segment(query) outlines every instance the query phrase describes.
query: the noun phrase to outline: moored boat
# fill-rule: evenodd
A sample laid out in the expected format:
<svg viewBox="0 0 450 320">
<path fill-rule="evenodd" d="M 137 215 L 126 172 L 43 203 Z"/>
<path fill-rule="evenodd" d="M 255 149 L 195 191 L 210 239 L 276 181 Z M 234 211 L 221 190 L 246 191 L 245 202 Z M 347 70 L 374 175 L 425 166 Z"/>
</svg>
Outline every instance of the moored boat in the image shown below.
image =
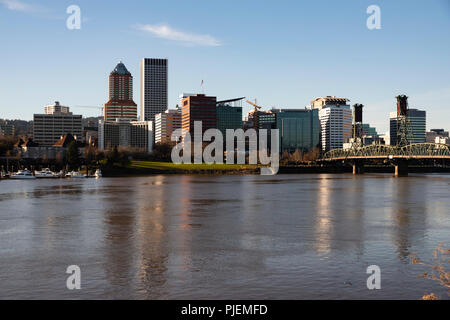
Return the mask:
<svg viewBox="0 0 450 320">
<path fill-rule="evenodd" d="M 10 176 L 11 179 L 34 179 L 37 177 L 33 176 L 32 172 L 29 171 L 25 169 L 26 170 L 19 170 L 19 171 L 15 173 Z"/>
<path fill-rule="evenodd" d="M 52 172 L 49 168 L 44 168 L 43 170 L 39 171 L 35 171 L 35 177 L 38 178 L 55 178 L 59 177 L 57 173 Z"/>
<path fill-rule="evenodd" d="M 86 176 L 81 173 L 76 171 L 73 171 L 68 173 L 67 172 L 66 177 L 75 178 L 86 178 Z"/>
</svg>

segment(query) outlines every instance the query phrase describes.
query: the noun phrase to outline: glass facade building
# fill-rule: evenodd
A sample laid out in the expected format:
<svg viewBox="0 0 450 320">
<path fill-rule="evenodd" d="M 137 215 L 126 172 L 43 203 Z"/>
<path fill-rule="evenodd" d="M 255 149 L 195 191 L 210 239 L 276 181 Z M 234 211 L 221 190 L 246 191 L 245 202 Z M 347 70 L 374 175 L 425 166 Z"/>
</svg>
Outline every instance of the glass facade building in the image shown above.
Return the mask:
<svg viewBox="0 0 450 320">
<path fill-rule="evenodd" d="M 296 152 L 296 150 L 307 151 L 319 146 L 320 140 L 320 134 L 319 113 L 317 109 L 308 110 L 306 109 L 282 109 L 273 111 L 276 115 L 276 126 L 279 130 L 280 140 L 280 151 Z"/>
<path fill-rule="evenodd" d="M 426 142 L 426 111 L 415 109 L 409 109 L 407 112 L 408 134 L 408 141 L 410 144 L 415 143 L 422 143 Z M 396 111 L 390 114 L 390 145 L 397 145 L 397 133 L 399 122 Z"/>
<path fill-rule="evenodd" d="M 237 99 L 225 101 L 218 101 L 216 109 L 217 123 L 217 129 L 219 129 L 225 137 L 226 135 L 226 129 L 232 129 L 234 130 L 243 128 L 242 113 L 242 105 L 241 100 L 244 98 L 239 98 L 241 99 Z"/>
</svg>

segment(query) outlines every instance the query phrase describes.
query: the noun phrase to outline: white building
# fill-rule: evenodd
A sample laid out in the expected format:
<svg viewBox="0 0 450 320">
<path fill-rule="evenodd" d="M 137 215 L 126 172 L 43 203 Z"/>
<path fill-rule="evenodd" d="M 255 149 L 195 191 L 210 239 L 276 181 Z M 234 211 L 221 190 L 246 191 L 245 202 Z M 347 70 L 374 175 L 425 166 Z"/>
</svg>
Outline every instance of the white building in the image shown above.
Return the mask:
<svg viewBox="0 0 450 320">
<path fill-rule="evenodd" d="M 435 138 L 435 143 L 440 144 L 450 144 L 450 138 L 448 137 L 441 137 L 439 136 Z"/>
<path fill-rule="evenodd" d="M 319 109 L 319 116 L 321 135 L 320 135 L 322 150 L 326 151 L 343 148 L 345 142 L 347 142 L 352 136 L 352 122 L 353 116 L 351 108 L 348 104 L 349 100 L 345 98 L 341 98 L 333 96 L 319 97 L 311 101 L 310 109 Z"/>
<path fill-rule="evenodd" d="M 118 119 L 114 122 L 106 122 L 103 120 L 99 120 L 98 143 L 99 150 L 109 150 L 115 147 L 127 147 L 140 149 L 149 153 L 153 151 L 153 123 L 150 121 L 131 121 L 123 119 Z"/>
<path fill-rule="evenodd" d="M 52 105 L 50 105 L 44 106 L 45 115 L 46 114 L 50 114 L 61 113 L 68 114 L 69 112 L 69 107 L 67 106 L 61 106 L 59 102 L 60 101 L 54 101 L 56 102 Z"/>
<path fill-rule="evenodd" d="M 154 127 L 155 135 L 155 143 L 167 142 L 171 142 L 171 136 L 174 130 L 181 128 L 181 109 L 171 109 L 164 112 L 165 113 L 160 113 L 155 116 L 155 129 Z"/>
<path fill-rule="evenodd" d="M 164 112 L 168 107 L 168 59 L 142 58 L 140 65 L 141 86 L 140 90 L 141 120 L 144 121 L 154 121 L 155 115 Z"/>
</svg>

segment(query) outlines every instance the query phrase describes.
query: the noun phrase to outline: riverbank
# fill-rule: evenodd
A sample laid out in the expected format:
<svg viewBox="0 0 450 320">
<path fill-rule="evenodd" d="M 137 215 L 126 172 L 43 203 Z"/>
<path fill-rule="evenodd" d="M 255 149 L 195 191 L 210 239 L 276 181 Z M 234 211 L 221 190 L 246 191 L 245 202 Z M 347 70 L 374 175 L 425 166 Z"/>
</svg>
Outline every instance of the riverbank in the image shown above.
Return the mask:
<svg viewBox="0 0 450 320">
<path fill-rule="evenodd" d="M 133 160 L 127 165 L 121 165 L 117 164 L 109 168 L 102 168 L 103 176 L 107 177 L 128 176 L 136 176 L 162 174 L 189 174 L 212 175 L 235 175 L 260 174 L 261 166 L 256 165 L 224 164 L 176 164 L 169 162 L 160 162 Z M 348 165 L 330 166 L 309 164 L 305 165 L 300 165 L 280 166 L 278 174 L 291 174 L 295 173 L 299 174 L 326 173 L 352 173 L 352 167 Z M 417 166 L 409 166 L 409 173 L 450 173 L 450 168 L 443 167 Z M 394 166 L 375 166 L 365 166 L 365 172 L 370 173 L 394 173 Z"/>
<path fill-rule="evenodd" d="M 102 169 L 103 176 L 107 177 L 116 176 L 134 176 L 143 175 L 166 174 L 225 174 L 229 175 L 244 174 L 259 174 L 260 170 L 258 165 L 223 164 L 177 164 L 170 162 L 158 162 L 133 160 L 127 165 L 115 165 L 109 168 L 106 167 Z"/>
</svg>

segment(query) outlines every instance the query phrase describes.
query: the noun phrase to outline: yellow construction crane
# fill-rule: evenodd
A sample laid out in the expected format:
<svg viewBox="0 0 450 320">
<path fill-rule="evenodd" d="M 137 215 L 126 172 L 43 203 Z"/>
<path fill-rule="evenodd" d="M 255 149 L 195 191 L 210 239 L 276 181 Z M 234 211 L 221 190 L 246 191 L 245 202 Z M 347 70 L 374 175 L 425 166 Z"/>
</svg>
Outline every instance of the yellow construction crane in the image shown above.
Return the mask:
<svg viewBox="0 0 450 320">
<path fill-rule="evenodd" d="M 254 104 L 252 101 L 246 100 L 247 103 L 253 106 L 254 106 L 254 110 L 255 114 L 259 109 L 263 108 L 261 106 L 257 105 L 257 101 L 256 98 Z"/>
<path fill-rule="evenodd" d="M 259 124 L 258 113 L 259 109 L 263 108 L 257 104 L 257 101 L 256 98 L 254 104 L 252 101 L 246 100 L 246 102 L 254 107 L 253 112 L 253 126 L 256 130 L 257 129 L 259 128 Z"/>
</svg>

